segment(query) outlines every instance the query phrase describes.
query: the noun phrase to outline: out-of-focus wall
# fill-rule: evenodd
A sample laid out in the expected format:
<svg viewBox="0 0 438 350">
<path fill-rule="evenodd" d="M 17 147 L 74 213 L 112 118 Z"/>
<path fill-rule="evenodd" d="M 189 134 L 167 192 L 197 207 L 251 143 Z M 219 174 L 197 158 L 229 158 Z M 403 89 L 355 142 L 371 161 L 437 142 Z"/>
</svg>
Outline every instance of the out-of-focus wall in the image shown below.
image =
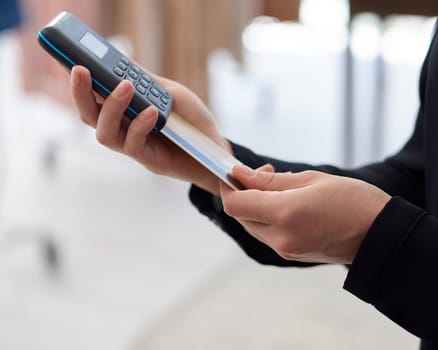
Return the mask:
<svg viewBox="0 0 438 350">
<path fill-rule="evenodd" d="M 182 2 L 177 0 L 166 0 L 162 2 L 163 27 L 163 49 L 162 54 L 163 74 L 183 83 L 193 89 L 204 101 L 208 101 L 207 70 L 207 58 L 212 51 L 219 48 L 229 49 L 236 57 L 241 58 L 241 33 L 245 26 L 256 16 L 265 15 L 279 16 L 283 19 L 296 20 L 298 16 L 299 0 L 224 0 L 220 1 L 212 0 L 190 0 Z"/>
<path fill-rule="evenodd" d="M 254 17 L 265 14 L 291 20 L 297 18 L 299 0 L 224 0 L 220 1 L 210 0 L 133 0 L 129 1 L 117 0 L 110 0 L 103 2 L 99 0 L 62 0 L 54 2 L 47 0 L 22 0 L 26 14 L 25 25 L 21 32 L 24 57 L 33 57 L 32 61 L 22 65 L 23 75 L 27 78 L 22 82 L 26 91 L 42 91 L 66 103 L 70 101 L 64 92 L 67 84 L 66 73 L 37 47 L 35 38 L 38 30 L 60 11 L 70 11 L 104 36 L 122 35 L 128 38 L 134 59 L 146 68 L 182 83 L 194 90 L 206 102 L 208 98 L 207 75 L 207 58 L 211 51 L 218 48 L 227 48 L 237 57 L 241 57 L 241 47 L 240 36 L 243 29 Z"/>
</svg>

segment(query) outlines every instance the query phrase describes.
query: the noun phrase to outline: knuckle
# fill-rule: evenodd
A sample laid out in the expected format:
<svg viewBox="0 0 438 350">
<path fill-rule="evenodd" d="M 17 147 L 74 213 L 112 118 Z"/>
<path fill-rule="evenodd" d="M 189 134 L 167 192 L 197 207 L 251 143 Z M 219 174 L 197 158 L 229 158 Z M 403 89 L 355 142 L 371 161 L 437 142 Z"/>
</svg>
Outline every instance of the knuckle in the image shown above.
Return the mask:
<svg viewBox="0 0 438 350">
<path fill-rule="evenodd" d="M 151 172 L 157 175 L 164 175 L 166 174 L 165 170 L 161 167 L 158 166 L 153 163 L 147 162 L 142 159 L 138 159 L 138 161 L 142 164 Z"/>
<path fill-rule="evenodd" d="M 231 208 L 231 206 L 228 200 L 224 199 L 223 200 L 223 209 L 226 214 L 230 216 L 232 216 L 232 212 L 233 212 Z"/>
<path fill-rule="evenodd" d="M 273 183 L 275 177 L 275 173 L 265 172 L 258 172 L 259 176 L 260 176 L 263 183 L 268 187 Z"/>
<path fill-rule="evenodd" d="M 96 132 L 96 140 L 101 144 L 107 146 L 111 146 L 112 142 L 112 138 L 107 135 L 107 134 L 99 132 Z"/>
<path fill-rule="evenodd" d="M 249 180 L 251 188 L 253 186 L 256 188 L 258 188 L 263 190 L 267 190 L 271 189 L 274 183 L 275 177 L 275 173 L 266 172 L 262 171 L 258 171 L 254 174 L 256 175 L 250 179 Z"/>
<path fill-rule="evenodd" d="M 87 114 L 79 114 L 79 117 L 81 121 L 87 124 L 91 124 L 90 123 L 94 118 L 91 116 Z"/>
<path fill-rule="evenodd" d="M 132 158 L 136 159 L 136 150 L 128 145 L 126 144 L 124 144 L 123 149 L 123 153 Z"/>
<path fill-rule="evenodd" d="M 227 197 L 223 198 L 222 197 L 223 208 L 225 213 L 230 216 L 234 216 L 235 214 L 235 207 L 232 201 Z"/>
<path fill-rule="evenodd" d="M 286 260 L 293 260 L 293 256 L 290 254 L 283 253 L 279 252 L 276 253 L 282 258 Z"/>
<path fill-rule="evenodd" d="M 148 170 L 154 174 L 159 175 L 164 175 L 163 170 L 155 166 L 150 164 L 142 163 Z M 138 161 L 140 161 L 139 159 Z"/>
<path fill-rule="evenodd" d="M 128 146 L 125 144 L 123 148 L 123 153 L 137 161 L 141 159 L 143 154 L 142 150 L 141 150 L 137 148 Z"/>
<path fill-rule="evenodd" d="M 308 180 L 312 180 L 320 176 L 320 172 L 313 170 L 307 170 L 300 173 Z"/>
<path fill-rule="evenodd" d="M 98 117 L 94 117 L 87 114 L 80 114 L 79 117 L 83 123 L 93 127 L 93 129 L 96 125 L 95 121 L 97 118 Z"/>
<path fill-rule="evenodd" d="M 81 114 L 79 109 L 75 104 L 75 109 L 80 120 L 84 122 L 86 122 L 88 118 L 88 116 L 82 113 Z"/>
<path fill-rule="evenodd" d="M 290 237 L 283 235 L 278 235 L 272 242 L 272 247 L 277 253 L 278 254 L 283 257 L 285 256 L 289 256 L 294 253 L 294 248 L 293 241 Z"/>
<path fill-rule="evenodd" d="M 297 239 L 293 236 L 287 235 L 289 236 L 282 236 L 279 238 L 277 238 L 272 247 L 276 252 L 279 255 L 285 259 L 291 260 L 292 259 L 297 260 L 301 260 L 307 253 L 303 244 Z"/>
</svg>

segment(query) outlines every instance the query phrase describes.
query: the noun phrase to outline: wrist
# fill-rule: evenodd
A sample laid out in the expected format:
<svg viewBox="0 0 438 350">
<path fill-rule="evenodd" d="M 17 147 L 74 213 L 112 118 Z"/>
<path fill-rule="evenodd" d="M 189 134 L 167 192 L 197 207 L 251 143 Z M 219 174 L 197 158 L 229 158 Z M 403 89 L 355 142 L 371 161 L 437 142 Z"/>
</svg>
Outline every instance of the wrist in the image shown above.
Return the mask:
<svg viewBox="0 0 438 350">
<path fill-rule="evenodd" d="M 360 246 L 367 235 L 370 229 L 382 211 L 391 199 L 391 196 L 381 190 L 377 190 L 371 201 L 367 205 L 363 212 L 363 219 L 358 221 L 359 234 L 357 235 L 358 239 L 357 240 L 351 256 L 350 257 L 350 263 L 352 262 L 358 251 Z"/>
</svg>

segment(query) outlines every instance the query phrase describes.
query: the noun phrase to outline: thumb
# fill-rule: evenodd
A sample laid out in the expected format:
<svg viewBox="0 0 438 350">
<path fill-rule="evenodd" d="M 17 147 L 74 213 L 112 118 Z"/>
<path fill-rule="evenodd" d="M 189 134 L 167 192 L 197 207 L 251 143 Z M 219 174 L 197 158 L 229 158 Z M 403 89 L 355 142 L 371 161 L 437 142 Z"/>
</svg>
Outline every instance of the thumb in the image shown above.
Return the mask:
<svg viewBox="0 0 438 350">
<path fill-rule="evenodd" d="M 233 168 L 232 177 L 241 183 L 246 189 L 256 189 L 266 191 L 280 191 L 294 188 L 293 173 L 276 173 L 271 170 L 273 170 L 272 166 L 267 165 L 255 170 L 243 165 L 238 165 Z"/>
<path fill-rule="evenodd" d="M 270 172 L 273 173 L 275 172 L 275 170 L 274 166 L 268 163 L 256 169 L 256 171 Z"/>
</svg>

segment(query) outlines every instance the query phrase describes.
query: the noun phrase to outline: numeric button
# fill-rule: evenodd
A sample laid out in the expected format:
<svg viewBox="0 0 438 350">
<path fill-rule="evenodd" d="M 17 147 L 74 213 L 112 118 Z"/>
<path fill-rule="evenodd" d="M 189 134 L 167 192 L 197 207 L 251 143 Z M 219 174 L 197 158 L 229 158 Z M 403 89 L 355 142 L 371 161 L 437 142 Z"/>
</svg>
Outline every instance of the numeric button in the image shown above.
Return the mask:
<svg viewBox="0 0 438 350">
<path fill-rule="evenodd" d="M 126 71 L 128 68 L 129 67 L 122 62 L 119 62 L 117 66 L 118 66 L 121 70 Z"/>
<path fill-rule="evenodd" d="M 168 98 L 170 97 L 170 95 L 164 88 L 157 84 L 155 84 L 153 85 L 155 89 L 157 89 L 160 93 Z"/>
<path fill-rule="evenodd" d="M 143 95 L 145 95 L 147 91 L 146 88 L 139 84 L 137 84 L 136 88 L 139 93 Z"/>
<path fill-rule="evenodd" d="M 153 95 L 158 98 L 160 95 L 159 91 L 153 87 L 151 87 L 150 91 L 152 95 Z"/>
<path fill-rule="evenodd" d="M 135 73 L 139 74 L 141 73 L 141 69 L 137 66 L 136 65 L 132 65 L 131 68 Z"/>
<path fill-rule="evenodd" d="M 169 103 L 169 99 L 163 96 L 161 96 L 160 99 L 164 105 L 167 105 Z"/>
<path fill-rule="evenodd" d="M 138 74 L 136 73 L 132 70 L 131 69 L 128 73 L 130 77 L 132 77 L 134 79 L 138 79 Z"/>
<path fill-rule="evenodd" d="M 161 106 L 160 105 L 160 103 L 159 99 L 158 99 L 154 96 L 150 94 L 147 94 L 147 97 L 152 104 L 157 107 Z"/>
<path fill-rule="evenodd" d="M 136 80 L 129 76 L 125 76 L 125 78 L 123 79 L 130 81 L 135 87 L 136 81 Z"/>
<path fill-rule="evenodd" d="M 143 79 L 140 79 L 139 83 L 144 87 L 147 88 L 149 87 L 149 85 L 147 81 Z"/>
<path fill-rule="evenodd" d="M 114 71 L 114 73 L 120 77 L 123 77 L 124 73 L 125 72 L 118 67 L 115 67 L 113 71 Z"/>
<path fill-rule="evenodd" d="M 130 60 L 127 58 L 123 56 L 120 58 L 120 60 L 121 62 L 128 66 L 130 65 Z"/>
<path fill-rule="evenodd" d="M 152 81 L 152 78 L 148 75 L 144 73 L 143 72 L 142 79 L 143 79 L 149 83 L 153 82 Z"/>
</svg>

